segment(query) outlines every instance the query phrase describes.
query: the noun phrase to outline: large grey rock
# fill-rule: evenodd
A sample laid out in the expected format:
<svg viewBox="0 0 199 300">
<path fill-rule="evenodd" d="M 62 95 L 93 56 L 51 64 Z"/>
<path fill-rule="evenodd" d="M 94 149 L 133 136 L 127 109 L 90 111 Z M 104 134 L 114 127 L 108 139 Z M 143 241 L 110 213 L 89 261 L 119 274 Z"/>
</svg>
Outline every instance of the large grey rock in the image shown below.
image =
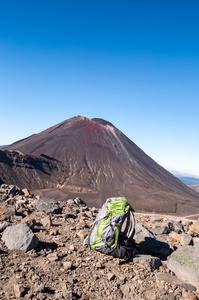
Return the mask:
<svg viewBox="0 0 199 300">
<path fill-rule="evenodd" d="M 180 279 L 175 276 L 169 275 L 171 274 L 160 272 L 156 272 L 158 273 L 155 273 L 156 280 L 161 281 L 163 281 L 171 283 L 177 286 L 181 286 L 183 288 L 187 290 L 194 291 L 196 290 L 196 287 Z"/>
<path fill-rule="evenodd" d="M 170 229 L 166 226 L 161 226 L 163 227 L 158 227 L 151 229 L 152 233 L 157 235 L 168 234 L 170 233 Z"/>
<path fill-rule="evenodd" d="M 184 227 L 182 223 L 173 221 L 168 223 L 168 228 L 169 226 L 170 231 L 173 231 L 179 234 L 186 232 L 184 231 Z"/>
<path fill-rule="evenodd" d="M 145 267 L 148 271 L 155 271 L 153 270 L 159 269 L 159 268 L 162 264 L 161 260 L 160 259 L 160 258 L 149 255 L 140 255 L 136 256 L 133 260 L 135 264 L 136 263 L 140 264 Z"/>
<path fill-rule="evenodd" d="M 8 227 L 4 230 L 2 237 L 2 239 L 5 243 L 8 248 L 8 249 L 13 250 L 11 249 L 21 250 L 26 252 L 32 249 L 36 248 L 39 243 L 39 241 L 37 237 L 32 231 L 26 223 L 25 222 L 14 226 Z"/>
<path fill-rule="evenodd" d="M 169 244 L 162 239 L 158 237 L 157 237 L 143 225 L 139 224 L 136 224 L 135 227 L 135 232 L 134 239 L 135 241 L 145 253 L 150 254 L 157 256 L 161 256 L 161 258 L 164 258 L 168 256 L 171 252 L 171 250 Z"/>
<path fill-rule="evenodd" d="M 168 264 L 168 268 L 173 271 L 176 275 L 178 277 L 189 282 L 195 286 L 199 289 L 199 244 L 192 246 L 187 246 L 178 248 L 177 250 L 172 253 L 168 259 L 167 264 Z"/>
<path fill-rule="evenodd" d="M 42 211 L 48 213 L 52 213 L 56 214 L 57 213 L 61 213 L 62 211 L 62 205 L 61 207 L 60 203 L 53 199 L 47 198 L 41 198 L 43 199 L 36 200 L 34 203 L 36 207 L 36 208 L 38 211 Z"/>
</svg>

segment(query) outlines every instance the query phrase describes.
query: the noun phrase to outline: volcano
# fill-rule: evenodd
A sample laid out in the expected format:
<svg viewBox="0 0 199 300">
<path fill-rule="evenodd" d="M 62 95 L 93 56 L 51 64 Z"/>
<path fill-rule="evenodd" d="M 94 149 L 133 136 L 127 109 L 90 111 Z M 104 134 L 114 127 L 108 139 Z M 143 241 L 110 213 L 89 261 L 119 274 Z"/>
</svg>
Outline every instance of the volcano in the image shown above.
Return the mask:
<svg viewBox="0 0 199 300">
<path fill-rule="evenodd" d="M 33 191 L 34 189 L 43 196 L 53 197 L 59 200 L 66 199 L 73 197 L 81 197 L 90 206 L 100 207 L 108 197 L 119 196 L 125 196 L 134 209 L 138 211 L 168 213 L 182 215 L 199 213 L 199 194 L 185 185 L 173 175 L 160 166 L 119 130 L 109 122 L 98 118 L 91 119 L 80 116 L 76 116 L 47 129 L 41 132 L 2 148 L 0 151 L 0 182 L 10 183 L 15 184 L 21 187 L 27 187 Z"/>
</svg>

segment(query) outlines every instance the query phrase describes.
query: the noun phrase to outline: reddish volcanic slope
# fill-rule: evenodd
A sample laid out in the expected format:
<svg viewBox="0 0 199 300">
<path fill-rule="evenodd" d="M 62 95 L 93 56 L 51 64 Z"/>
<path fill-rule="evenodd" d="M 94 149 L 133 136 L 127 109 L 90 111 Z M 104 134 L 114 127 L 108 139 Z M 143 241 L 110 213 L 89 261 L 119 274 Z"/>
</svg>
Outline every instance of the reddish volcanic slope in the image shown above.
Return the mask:
<svg viewBox="0 0 199 300">
<path fill-rule="evenodd" d="M 119 130 L 110 123 L 101 119 L 90 119 L 80 116 L 78 116 L 67 120 L 46 130 L 10 145 L 1 149 L 1 152 L 10 157 L 11 160 L 13 149 L 15 154 L 15 167 L 9 169 L 9 164 L 6 165 L 6 171 L 4 174 L 5 164 L 0 154 L 0 177 L 2 181 L 20 185 L 20 179 L 17 170 L 26 171 L 26 180 L 22 182 L 31 189 L 46 189 L 41 191 L 43 195 L 57 197 L 61 199 L 70 197 L 79 196 L 83 198 L 88 204 L 100 207 L 107 197 L 124 195 L 136 210 L 184 214 L 199 213 L 199 194 L 192 190 L 163 168 L 148 156 Z M 21 157 L 21 165 L 16 166 L 16 152 L 19 156 L 23 154 L 27 161 L 31 158 L 35 161 L 30 167 L 27 162 L 24 168 Z M 32 173 L 37 180 L 31 180 Z M 15 182 L 11 182 L 11 172 L 12 177 Z M 6 173 L 10 174 L 8 179 Z M 28 168 L 32 171 L 27 172 Z M 42 172 L 40 166 L 43 166 Z M 36 164 L 37 168 L 32 165 Z"/>
</svg>

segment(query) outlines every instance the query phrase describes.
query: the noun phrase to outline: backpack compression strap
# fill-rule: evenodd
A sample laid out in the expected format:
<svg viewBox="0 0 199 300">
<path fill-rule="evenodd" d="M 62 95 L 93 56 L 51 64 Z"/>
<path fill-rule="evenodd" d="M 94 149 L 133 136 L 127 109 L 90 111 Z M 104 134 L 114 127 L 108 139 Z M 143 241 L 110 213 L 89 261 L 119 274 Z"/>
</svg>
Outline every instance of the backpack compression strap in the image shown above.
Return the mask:
<svg viewBox="0 0 199 300">
<path fill-rule="evenodd" d="M 133 237 L 135 228 L 135 220 L 134 218 L 133 209 L 130 207 L 127 217 L 127 221 L 126 226 L 124 233 L 127 238 L 126 237 L 126 241 L 127 243 L 129 239 Z M 128 232 L 128 236 L 127 234 Z"/>
</svg>

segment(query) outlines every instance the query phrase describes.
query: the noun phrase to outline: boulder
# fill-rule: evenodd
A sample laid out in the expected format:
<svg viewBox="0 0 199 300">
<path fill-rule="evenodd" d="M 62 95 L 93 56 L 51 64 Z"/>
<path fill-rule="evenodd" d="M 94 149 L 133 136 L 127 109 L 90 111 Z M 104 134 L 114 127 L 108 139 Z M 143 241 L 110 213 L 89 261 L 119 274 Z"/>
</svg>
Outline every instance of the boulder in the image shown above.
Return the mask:
<svg viewBox="0 0 199 300">
<path fill-rule="evenodd" d="M 159 268 L 162 264 L 161 260 L 160 259 L 160 258 L 149 255 L 140 255 L 136 256 L 133 260 L 135 264 L 136 263 L 140 264 L 146 268 L 147 270 L 152 272 L 157 269 L 159 269 Z"/>
<path fill-rule="evenodd" d="M 170 228 L 169 230 L 168 226 L 164 226 L 160 227 L 157 227 L 150 230 L 154 233 L 152 234 L 160 235 L 165 234 L 169 234 L 170 232 Z"/>
<path fill-rule="evenodd" d="M 155 237 L 153 233 L 147 229 L 144 225 L 138 224 L 136 224 L 135 227 L 135 232 L 134 239 L 137 244 L 139 244 L 139 247 L 147 254 L 151 254 L 156 256 L 160 256 L 162 258 L 166 258 L 169 254 L 170 256 L 171 250 L 169 244 L 162 239 L 158 237 Z"/>
<path fill-rule="evenodd" d="M 11 249 L 21 250 L 25 252 L 26 252 L 32 249 L 36 248 L 39 243 L 39 241 L 37 237 L 25 222 L 24 222 L 17 225 L 8 227 L 4 230 L 2 237 L 2 239 L 5 243 L 8 248 L 8 249 L 13 250 Z"/>
<path fill-rule="evenodd" d="M 179 234 L 186 232 L 184 231 L 184 227 L 182 223 L 173 221 L 168 223 L 168 228 L 169 226 L 170 231 L 173 231 Z"/>
<path fill-rule="evenodd" d="M 53 199 L 47 198 L 43 198 L 38 200 L 37 200 L 34 202 L 37 210 L 40 211 L 42 211 L 46 213 L 51 213 L 58 214 L 62 212 L 62 205 L 61 207 L 60 203 Z"/>
<path fill-rule="evenodd" d="M 198 290 L 199 288 L 199 244 L 192 246 L 186 246 L 178 248 L 177 250 L 172 253 L 168 259 L 167 264 L 168 264 L 168 268 L 175 273 L 178 278 L 185 280 L 194 285 Z"/>
</svg>

